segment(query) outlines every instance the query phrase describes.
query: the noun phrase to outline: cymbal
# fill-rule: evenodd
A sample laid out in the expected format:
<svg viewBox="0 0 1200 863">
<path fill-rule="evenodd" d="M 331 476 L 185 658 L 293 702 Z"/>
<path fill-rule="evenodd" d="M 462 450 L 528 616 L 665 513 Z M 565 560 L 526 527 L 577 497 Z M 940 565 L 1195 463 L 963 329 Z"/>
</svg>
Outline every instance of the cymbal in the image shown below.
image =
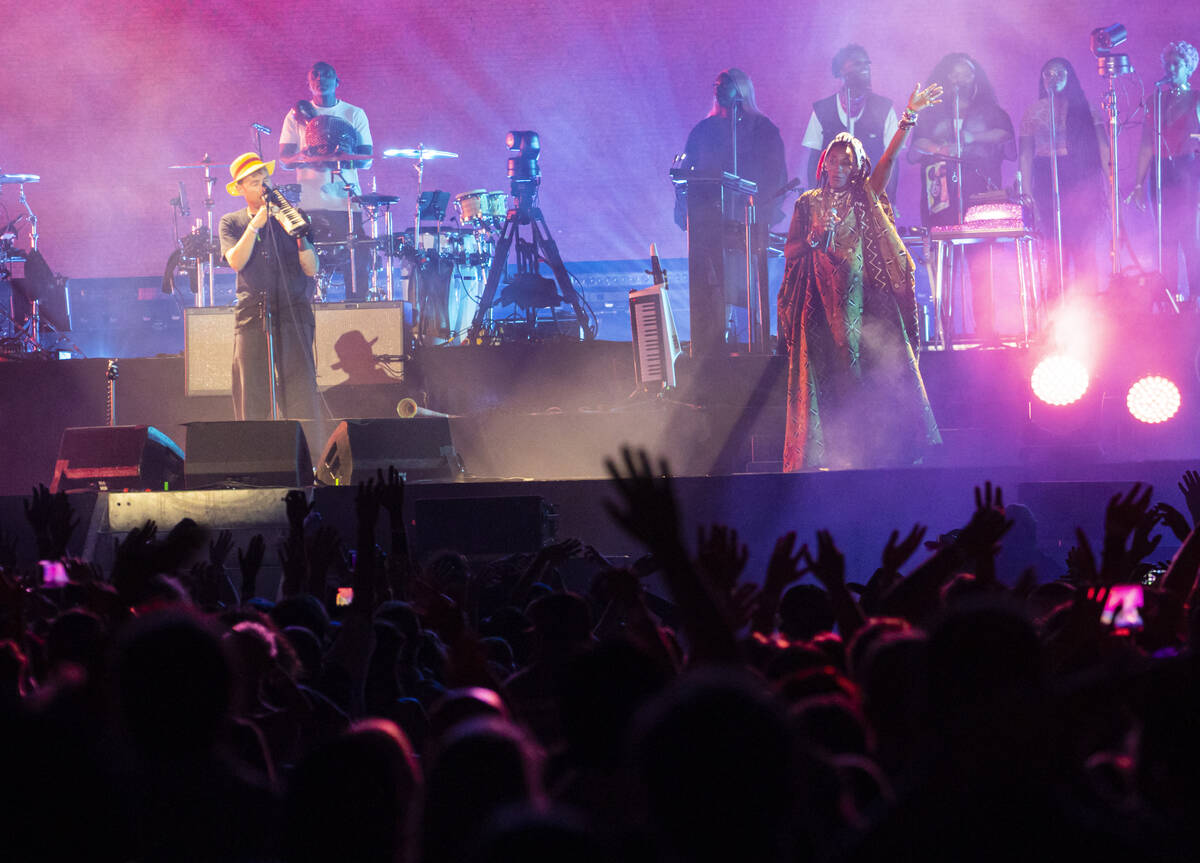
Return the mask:
<svg viewBox="0 0 1200 863">
<path fill-rule="evenodd" d="M 329 163 L 334 162 L 366 162 L 378 158 L 374 155 L 368 154 L 352 154 L 338 151 L 332 154 L 319 155 L 315 154 L 297 154 L 287 157 L 287 164 L 281 156 L 280 161 L 283 167 L 303 166 Z"/>
<path fill-rule="evenodd" d="M 400 197 L 393 195 L 371 193 L 350 197 L 353 202 L 370 206 L 387 205 L 393 204 L 400 201 Z"/>
<path fill-rule="evenodd" d="M 0 184 L 12 184 L 35 183 L 40 181 L 40 176 L 32 174 L 0 174 Z"/>
<path fill-rule="evenodd" d="M 397 157 L 409 159 L 424 160 L 446 158 L 459 158 L 457 153 L 418 146 L 417 148 L 388 149 L 383 152 L 385 158 Z"/>
<path fill-rule="evenodd" d="M 210 159 L 206 159 L 195 163 L 189 163 L 169 166 L 169 169 L 180 169 L 203 168 L 208 168 L 217 163 Z"/>
</svg>

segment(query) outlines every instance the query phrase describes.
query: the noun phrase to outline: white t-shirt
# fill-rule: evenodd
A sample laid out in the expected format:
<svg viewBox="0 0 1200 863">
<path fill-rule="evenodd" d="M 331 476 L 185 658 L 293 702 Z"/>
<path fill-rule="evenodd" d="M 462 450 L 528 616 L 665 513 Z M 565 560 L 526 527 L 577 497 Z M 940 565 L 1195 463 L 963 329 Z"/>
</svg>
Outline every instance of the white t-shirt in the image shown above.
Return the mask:
<svg viewBox="0 0 1200 863">
<path fill-rule="evenodd" d="M 357 194 L 361 194 L 357 168 L 342 170 L 342 178 L 333 178 L 331 170 L 308 167 L 296 167 L 297 180 L 301 186 L 300 207 L 311 210 L 344 210 L 346 206 L 346 192 L 344 186 L 346 182 L 354 184 Z M 335 105 L 327 107 L 312 105 L 317 115 L 332 115 L 349 123 L 358 134 L 358 144 L 362 146 L 373 144 L 366 114 L 361 108 L 340 100 Z M 295 110 L 287 112 L 280 135 L 280 145 L 295 144 L 302 153 L 308 144 L 303 140 L 304 130 L 297 120 Z"/>
<path fill-rule="evenodd" d="M 802 142 L 803 147 L 820 152 L 823 148 L 824 137 L 822 125 L 815 111 L 811 115 Z M 898 118 L 894 106 L 889 108 L 888 113 L 885 119 L 883 139 L 884 147 L 891 140 L 898 128 Z M 855 131 L 854 125 L 861 117 L 866 104 L 865 100 L 862 110 L 853 118 L 848 118 L 846 110 L 838 98 L 837 107 L 839 118 L 845 128 L 853 135 Z"/>
</svg>

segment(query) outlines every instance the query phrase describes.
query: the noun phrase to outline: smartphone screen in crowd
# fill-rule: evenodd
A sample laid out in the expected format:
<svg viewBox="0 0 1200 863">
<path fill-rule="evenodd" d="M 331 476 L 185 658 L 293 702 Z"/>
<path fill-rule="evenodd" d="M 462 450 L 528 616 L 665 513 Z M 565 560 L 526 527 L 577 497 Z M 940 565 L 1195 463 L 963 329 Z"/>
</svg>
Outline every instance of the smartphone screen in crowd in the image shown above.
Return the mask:
<svg viewBox="0 0 1200 863">
<path fill-rule="evenodd" d="M 1101 615 L 1101 623 L 1111 626 L 1115 629 L 1141 629 L 1144 624 L 1140 613 L 1144 603 L 1144 593 L 1142 584 L 1121 584 L 1112 586 Z"/>
</svg>

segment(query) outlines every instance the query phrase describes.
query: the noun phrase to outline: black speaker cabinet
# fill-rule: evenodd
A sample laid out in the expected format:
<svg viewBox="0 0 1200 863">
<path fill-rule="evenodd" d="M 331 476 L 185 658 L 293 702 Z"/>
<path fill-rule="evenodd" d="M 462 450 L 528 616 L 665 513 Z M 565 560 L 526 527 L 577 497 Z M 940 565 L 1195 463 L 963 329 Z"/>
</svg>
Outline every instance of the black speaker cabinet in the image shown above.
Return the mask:
<svg viewBox="0 0 1200 863">
<path fill-rule="evenodd" d="M 88 489 L 111 490 L 166 490 L 179 485 L 184 473 L 184 453 L 170 438 L 151 425 L 66 428 L 63 432 L 50 488 L 52 492 Z"/>
<path fill-rule="evenodd" d="M 187 445 L 186 482 L 188 489 L 239 487 L 300 487 L 313 485 L 312 465 L 305 434 L 300 423 L 294 420 L 193 422 L 187 424 Z"/>
<path fill-rule="evenodd" d="M 404 475 L 407 481 L 422 480 L 453 480 L 461 471 L 459 460 L 451 439 L 449 417 L 415 417 L 407 418 L 352 419 L 342 421 L 332 434 L 317 465 L 317 482 L 326 485 L 353 485 L 375 475 L 377 471 L 393 466 Z"/>
</svg>

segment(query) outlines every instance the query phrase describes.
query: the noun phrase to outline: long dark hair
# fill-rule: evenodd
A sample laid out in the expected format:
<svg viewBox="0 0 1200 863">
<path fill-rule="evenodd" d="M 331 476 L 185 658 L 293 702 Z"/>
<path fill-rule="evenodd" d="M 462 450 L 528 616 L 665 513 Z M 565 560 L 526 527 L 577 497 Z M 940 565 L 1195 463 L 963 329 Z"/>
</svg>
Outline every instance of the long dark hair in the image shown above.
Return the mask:
<svg viewBox="0 0 1200 863">
<path fill-rule="evenodd" d="M 996 97 L 994 88 L 979 62 L 965 52 L 954 52 L 944 56 L 933 68 L 925 80 L 924 84 L 940 83 L 949 94 L 953 89 L 949 79 L 953 67 L 960 62 L 964 62 L 971 66 L 975 74 L 975 92 L 972 98 L 972 103 L 985 104 L 996 104 Z M 929 114 L 953 112 L 953 98 L 945 99 L 940 104 L 933 106 L 921 114 Z"/>
<path fill-rule="evenodd" d="M 1067 72 L 1066 84 L 1061 94 L 1067 100 L 1067 148 L 1069 153 L 1078 157 L 1081 165 L 1100 171 L 1100 152 L 1089 102 L 1082 88 L 1077 75 L 1071 63 L 1063 57 L 1054 57 L 1044 63 L 1038 75 L 1038 99 L 1048 98 L 1044 77 L 1045 71 L 1053 64 L 1058 63 L 1064 66 Z"/>
</svg>

